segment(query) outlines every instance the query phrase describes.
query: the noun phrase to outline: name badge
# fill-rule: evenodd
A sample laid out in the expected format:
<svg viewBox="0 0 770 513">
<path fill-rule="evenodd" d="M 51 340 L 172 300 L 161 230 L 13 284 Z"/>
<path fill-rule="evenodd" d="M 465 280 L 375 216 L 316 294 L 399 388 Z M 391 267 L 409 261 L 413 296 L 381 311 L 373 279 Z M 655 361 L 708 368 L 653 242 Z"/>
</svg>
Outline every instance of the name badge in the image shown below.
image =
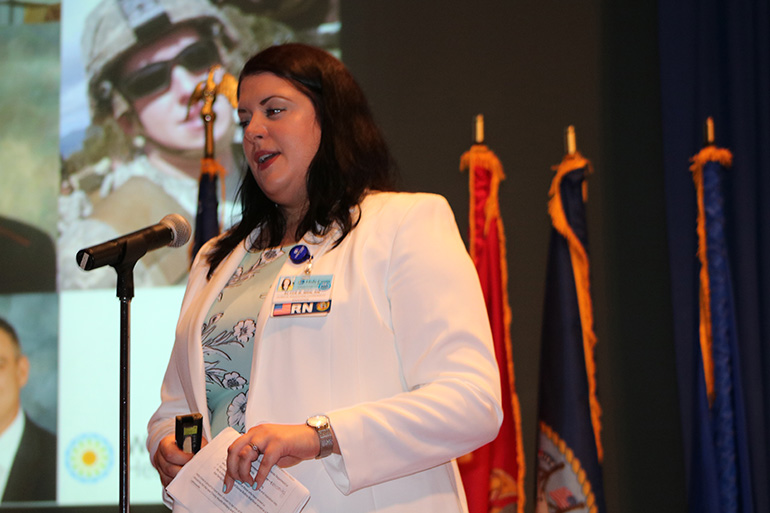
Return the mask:
<svg viewBox="0 0 770 513">
<path fill-rule="evenodd" d="M 318 316 L 327 315 L 331 308 L 331 296 L 333 280 L 333 275 L 300 275 L 280 276 L 273 298 L 272 313 L 273 317 L 293 315 Z"/>
</svg>

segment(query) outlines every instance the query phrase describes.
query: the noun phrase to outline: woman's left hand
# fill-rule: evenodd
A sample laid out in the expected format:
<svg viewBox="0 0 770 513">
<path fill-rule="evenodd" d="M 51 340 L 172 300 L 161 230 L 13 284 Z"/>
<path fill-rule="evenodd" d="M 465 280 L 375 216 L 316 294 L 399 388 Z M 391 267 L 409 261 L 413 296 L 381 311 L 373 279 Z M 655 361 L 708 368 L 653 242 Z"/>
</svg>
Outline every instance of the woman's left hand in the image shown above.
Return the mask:
<svg viewBox="0 0 770 513">
<path fill-rule="evenodd" d="M 290 467 L 304 460 L 314 459 L 320 451 L 320 441 L 314 429 L 304 424 L 295 425 L 263 424 L 251 428 L 228 447 L 227 466 L 224 482 L 225 493 L 229 493 L 235 481 L 240 481 L 252 486 L 255 490 L 262 486 L 273 465 L 281 467 Z M 252 477 L 250 473 L 251 465 L 258 457 L 260 453 L 264 454 L 256 476 Z"/>
</svg>

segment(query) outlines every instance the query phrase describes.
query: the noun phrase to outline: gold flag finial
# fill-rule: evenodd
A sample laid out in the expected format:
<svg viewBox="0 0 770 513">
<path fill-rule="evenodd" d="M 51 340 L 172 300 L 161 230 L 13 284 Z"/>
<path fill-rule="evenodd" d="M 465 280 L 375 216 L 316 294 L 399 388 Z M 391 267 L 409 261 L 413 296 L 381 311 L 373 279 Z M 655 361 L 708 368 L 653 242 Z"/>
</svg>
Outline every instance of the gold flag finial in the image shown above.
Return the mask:
<svg viewBox="0 0 770 513">
<path fill-rule="evenodd" d="M 197 84 L 188 101 L 188 111 L 187 115 L 188 119 L 192 105 L 203 100 L 203 105 L 200 112 L 201 117 L 204 123 L 206 136 L 204 152 L 204 158 L 214 158 L 213 124 L 216 116 L 213 110 L 213 104 L 219 94 L 225 97 L 229 102 L 233 108 L 237 108 L 237 79 L 233 76 L 225 71 L 220 65 L 215 65 L 211 67 L 205 80 Z M 221 75 L 217 84 L 217 74 Z"/>
<path fill-rule="evenodd" d="M 474 144 L 483 144 L 484 140 L 484 119 L 482 114 L 475 115 L 475 117 Z"/>
<path fill-rule="evenodd" d="M 577 152 L 576 141 L 576 137 L 575 130 L 573 125 L 569 125 L 566 130 L 565 140 L 566 150 L 567 155 L 573 155 Z"/>
</svg>

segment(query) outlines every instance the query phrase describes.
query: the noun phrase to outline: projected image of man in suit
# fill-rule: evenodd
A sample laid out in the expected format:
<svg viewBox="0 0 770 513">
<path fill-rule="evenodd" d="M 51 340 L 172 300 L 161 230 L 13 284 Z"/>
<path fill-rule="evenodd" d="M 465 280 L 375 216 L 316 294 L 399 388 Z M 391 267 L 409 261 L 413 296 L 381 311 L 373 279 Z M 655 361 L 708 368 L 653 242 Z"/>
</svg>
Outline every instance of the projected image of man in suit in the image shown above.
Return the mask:
<svg viewBox="0 0 770 513">
<path fill-rule="evenodd" d="M 53 501 L 56 497 L 56 439 L 54 435 L 37 425 L 25 414 L 21 404 L 20 394 L 29 377 L 30 362 L 22 352 L 19 339 L 13 326 L 1 317 L 0 320 L 0 503 L 27 501 Z"/>
</svg>

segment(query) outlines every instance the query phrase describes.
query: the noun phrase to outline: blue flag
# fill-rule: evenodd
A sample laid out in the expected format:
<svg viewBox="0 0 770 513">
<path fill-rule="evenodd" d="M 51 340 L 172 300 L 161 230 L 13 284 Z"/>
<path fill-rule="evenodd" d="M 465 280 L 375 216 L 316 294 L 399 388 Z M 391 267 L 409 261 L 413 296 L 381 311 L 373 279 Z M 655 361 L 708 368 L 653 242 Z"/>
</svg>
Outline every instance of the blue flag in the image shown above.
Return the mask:
<svg viewBox="0 0 770 513">
<path fill-rule="evenodd" d="M 200 249 L 208 240 L 220 234 L 220 225 L 218 215 L 218 204 L 217 191 L 218 177 L 222 175 L 224 171 L 219 163 L 212 158 L 203 158 L 199 184 L 199 190 L 197 212 L 195 220 L 194 238 L 191 248 L 191 255 L 190 262 L 192 262 Z"/>
<path fill-rule="evenodd" d="M 728 150 L 708 146 L 693 158 L 692 170 L 698 202 L 698 219 L 697 228 L 699 241 L 698 256 L 701 264 L 699 294 L 700 312 L 699 333 L 700 345 L 693 350 L 697 353 L 697 372 L 688 374 L 696 376 L 694 404 L 683 404 L 682 408 L 690 408 L 693 420 L 691 433 L 685 433 L 691 445 L 690 458 L 688 465 L 688 502 L 692 513 L 751 513 L 753 509 L 745 414 L 741 384 L 740 366 L 727 239 L 725 231 L 724 199 L 722 189 L 723 168 L 731 165 L 732 156 Z"/>
<path fill-rule="evenodd" d="M 549 211 L 553 226 L 549 245 L 541 349 L 539 388 L 536 497 L 535 511 L 603 513 L 605 509 L 601 463 L 600 412 L 596 391 L 593 351 L 596 340 L 593 330 L 593 318 L 589 284 L 589 265 L 587 249 L 587 230 L 585 212 L 585 176 L 591 164 L 576 152 L 566 156 L 558 168 L 550 189 Z"/>
</svg>

